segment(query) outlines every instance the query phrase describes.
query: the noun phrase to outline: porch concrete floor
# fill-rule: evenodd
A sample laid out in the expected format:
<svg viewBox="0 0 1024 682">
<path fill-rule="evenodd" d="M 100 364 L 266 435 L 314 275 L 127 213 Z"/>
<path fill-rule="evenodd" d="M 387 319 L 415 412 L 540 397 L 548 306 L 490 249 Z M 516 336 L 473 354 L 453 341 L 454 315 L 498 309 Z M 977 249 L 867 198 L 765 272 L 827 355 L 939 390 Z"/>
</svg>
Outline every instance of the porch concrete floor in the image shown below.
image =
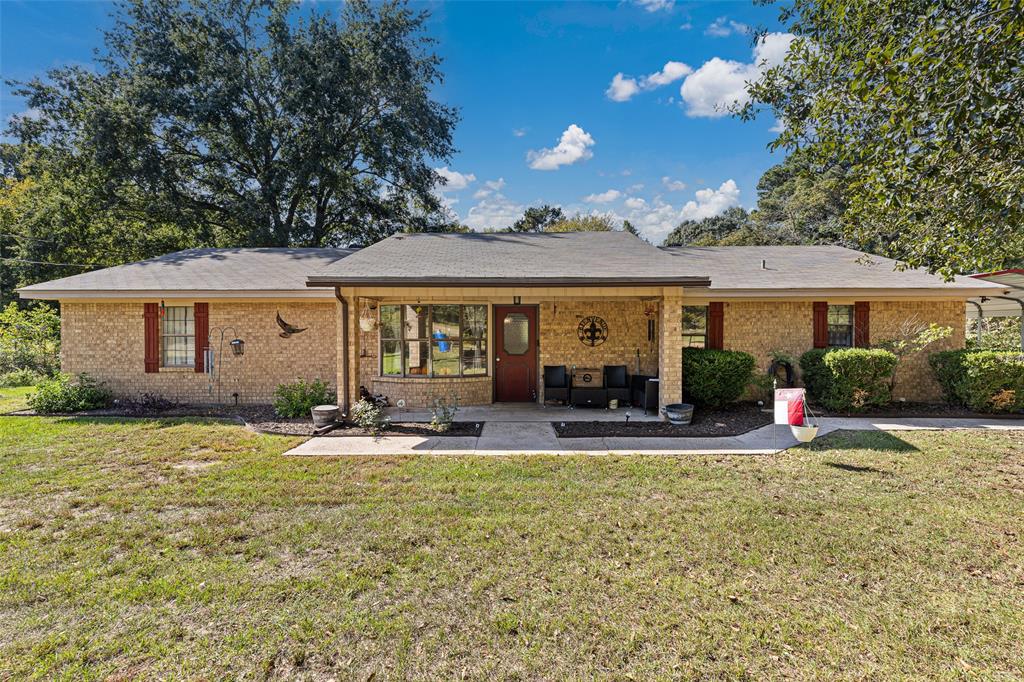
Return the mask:
<svg viewBox="0 0 1024 682">
<path fill-rule="evenodd" d="M 601 408 L 573 408 L 556 405 L 542 405 L 534 403 L 495 403 L 490 405 L 460 407 L 455 417 L 456 422 L 562 422 L 578 421 L 587 422 L 598 421 L 602 422 L 625 421 L 627 411 L 631 422 L 653 422 L 660 421 L 660 417 L 652 412 L 647 414 L 640 408 L 630 407 L 620 407 L 614 410 Z M 393 422 L 431 422 L 432 413 L 426 409 L 400 409 L 396 407 L 389 407 L 386 412 Z"/>
</svg>

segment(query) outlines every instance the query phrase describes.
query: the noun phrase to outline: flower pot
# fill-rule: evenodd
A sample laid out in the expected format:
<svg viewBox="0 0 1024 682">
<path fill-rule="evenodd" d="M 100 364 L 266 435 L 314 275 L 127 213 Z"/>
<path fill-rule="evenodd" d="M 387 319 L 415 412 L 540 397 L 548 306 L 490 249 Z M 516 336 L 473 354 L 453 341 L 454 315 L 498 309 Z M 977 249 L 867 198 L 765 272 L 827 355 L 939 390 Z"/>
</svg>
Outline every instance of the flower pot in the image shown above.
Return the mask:
<svg viewBox="0 0 1024 682">
<path fill-rule="evenodd" d="M 816 437 L 819 427 L 817 426 L 805 425 L 790 425 L 791 432 L 798 441 L 804 443 L 811 442 Z"/>
<path fill-rule="evenodd" d="M 339 409 L 337 405 L 320 405 L 311 408 L 311 412 L 314 426 L 318 428 L 328 426 L 334 423 L 337 419 Z"/>
<path fill-rule="evenodd" d="M 680 425 L 689 425 L 692 419 L 694 406 L 690 404 L 684 404 L 683 403 L 666 405 L 663 409 L 663 413 L 670 423 Z"/>
</svg>

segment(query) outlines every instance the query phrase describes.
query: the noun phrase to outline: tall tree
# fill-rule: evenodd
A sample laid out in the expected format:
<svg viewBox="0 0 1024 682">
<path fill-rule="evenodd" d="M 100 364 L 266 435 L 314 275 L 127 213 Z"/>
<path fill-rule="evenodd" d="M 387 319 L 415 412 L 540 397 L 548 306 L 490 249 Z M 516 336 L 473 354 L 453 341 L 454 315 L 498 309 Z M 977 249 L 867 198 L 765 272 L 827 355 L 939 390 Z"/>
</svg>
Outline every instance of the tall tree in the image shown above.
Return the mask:
<svg viewBox="0 0 1024 682">
<path fill-rule="evenodd" d="M 795 36 L 784 62 L 767 70 L 750 86 L 751 100 L 738 112 L 749 119 L 766 105 L 785 126 L 773 147 L 804 148 L 820 165 L 848 164 L 850 176 L 849 206 L 843 217 L 846 230 L 861 241 L 875 241 L 893 256 L 943 274 L 999 267 L 1011 260 L 1024 258 L 1024 107 L 1024 6 L 1017 0 L 791 0 L 780 15 Z"/>
<path fill-rule="evenodd" d="M 524 215 L 508 228 L 510 232 L 534 232 L 543 231 L 551 225 L 567 219 L 560 207 L 546 204 L 538 207 L 530 207 L 525 210 Z"/>
<path fill-rule="evenodd" d="M 432 99 L 429 90 L 443 78 L 429 39 L 421 34 L 426 15 L 395 1 L 372 5 L 366 0 L 346 2 L 339 20 L 290 0 L 130 0 L 121 5 L 114 28 L 107 32 L 97 74 L 75 67 L 51 71 L 48 78 L 22 83 L 17 91 L 39 117 L 15 119 L 10 132 L 26 144 L 55 149 L 103 172 L 111 201 L 138 201 L 145 215 L 166 217 L 221 244 L 273 246 L 369 243 L 409 225 L 420 227 L 439 206 L 432 190 L 440 180 L 427 161 L 448 159 L 453 151 L 451 136 L 457 113 Z"/>
<path fill-rule="evenodd" d="M 600 232 L 613 231 L 616 229 L 614 220 L 608 216 L 604 215 L 585 215 L 578 213 L 570 217 L 548 225 L 544 229 L 545 232 L 557 233 L 560 232 L 571 232 L 594 231 Z"/>
<path fill-rule="evenodd" d="M 757 184 L 758 200 L 757 209 L 750 215 L 755 230 L 773 243 L 788 244 L 839 244 L 855 247 L 859 245 L 844 233 L 842 220 L 847 204 L 846 198 L 849 184 L 846 167 L 834 164 L 828 167 L 819 167 L 810 161 L 807 154 L 799 150 L 786 157 L 784 161 L 766 170 Z"/>
<path fill-rule="evenodd" d="M 684 220 L 667 236 L 663 243 L 664 246 L 710 246 L 719 244 L 730 235 L 750 228 L 750 215 L 743 207 L 731 207 L 719 215 L 696 220 Z"/>
</svg>

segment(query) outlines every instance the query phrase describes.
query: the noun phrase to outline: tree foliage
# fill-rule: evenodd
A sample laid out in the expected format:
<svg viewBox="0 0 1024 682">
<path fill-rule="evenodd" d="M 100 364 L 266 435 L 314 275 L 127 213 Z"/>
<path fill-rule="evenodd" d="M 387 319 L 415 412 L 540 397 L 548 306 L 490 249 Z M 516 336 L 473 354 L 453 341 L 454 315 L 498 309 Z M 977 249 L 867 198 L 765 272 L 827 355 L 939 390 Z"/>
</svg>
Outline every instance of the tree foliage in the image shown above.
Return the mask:
<svg viewBox="0 0 1024 682">
<path fill-rule="evenodd" d="M 563 221 L 566 217 L 560 207 L 546 204 L 538 207 L 530 207 L 526 209 L 523 216 L 510 226 L 509 231 L 514 232 L 536 232 L 543 231 L 550 225 Z"/>
<path fill-rule="evenodd" d="M 586 215 L 578 213 L 573 216 L 548 225 L 544 229 L 545 232 L 570 232 L 593 231 L 599 232 L 614 231 L 617 229 L 615 221 L 610 216 L 604 215 Z"/>
<path fill-rule="evenodd" d="M 738 112 L 749 119 L 766 106 L 786 125 L 772 147 L 806 150 L 811 160 L 820 165 L 843 164 L 849 170 L 849 205 L 843 216 L 843 228 L 857 241 L 875 243 L 889 255 L 943 274 L 997 268 L 1024 257 L 1024 86 L 1024 5 L 1014 0 L 883 0 L 875 3 L 856 0 L 794 0 L 782 9 L 782 19 L 796 37 L 783 64 L 765 70 L 750 87 L 751 101 Z"/>
<path fill-rule="evenodd" d="M 398 1 L 375 5 L 363 0 L 345 3 L 338 22 L 328 14 L 288 0 L 195 0 L 131 0 L 120 6 L 115 25 L 106 35 L 98 73 L 75 67 L 51 70 L 47 78 L 20 84 L 17 91 L 38 116 L 15 118 L 10 131 L 25 146 L 44 150 L 50 166 L 78 168 L 75 178 L 96 173 L 100 181 L 93 196 L 146 222 L 173 225 L 201 243 L 256 246 L 366 244 L 408 226 L 425 225 L 439 206 L 432 190 L 440 180 L 427 161 L 450 158 L 456 112 L 432 99 L 429 91 L 443 78 L 429 39 L 421 35 L 426 13 L 412 12 Z"/>
</svg>

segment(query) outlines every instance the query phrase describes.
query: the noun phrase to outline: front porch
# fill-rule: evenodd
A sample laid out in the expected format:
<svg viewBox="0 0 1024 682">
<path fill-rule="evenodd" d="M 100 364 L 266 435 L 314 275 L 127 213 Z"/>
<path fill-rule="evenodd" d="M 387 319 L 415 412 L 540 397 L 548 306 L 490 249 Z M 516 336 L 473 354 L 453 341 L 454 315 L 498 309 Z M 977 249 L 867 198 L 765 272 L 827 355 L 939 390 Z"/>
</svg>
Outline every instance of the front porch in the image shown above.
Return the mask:
<svg viewBox="0 0 1024 682">
<path fill-rule="evenodd" d="M 623 407 L 616 409 L 588 408 L 579 408 L 533 403 L 495 403 L 488 405 L 459 407 L 455 421 L 480 423 L 497 422 L 588 422 L 596 421 L 605 422 L 627 421 L 634 422 L 653 422 L 660 421 L 660 417 L 652 411 L 646 414 L 641 408 Z M 433 416 L 428 408 L 402 408 L 392 407 L 387 409 L 388 416 L 395 422 L 430 422 Z"/>
<path fill-rule="evenodd" d="M 358 401 L 362 390 L 386 397 L 394 408 L 388 412 L 394 421 L 430 421 L 429 406 L 439 399 L 459 401 L 458 421 L 503 422 L 526 421 L 626 421 L 658 421 L 661 406 L 682 401 L 681 371 L 683 287 L 619 286 L 615 287 L 526 287 L 522 288 L 396 287 L 339 288 L 338 297 L 347 318 L 339 331 L 339 354 L 348 361 L 339 365 L 338 385 L 347 387 L 347 396 L 338 395 L 343 408 Z M 572 384 L 572 394 L 583 388 L 598 394 L 585 401 L 599 406 L 617 399 L 618 409 L 553 407 L 566 399 L 565 389 L 576 373 L 597 380 L 586 386 Z M 633 385 L 633 379 L 658 378 L 657 408 L 644 415 L 644 410 L 623 403 L 644 401 Z M 561 392 L 548 394 L 544 370 L 548 367 L 564 369 Z"/>
</svg>

